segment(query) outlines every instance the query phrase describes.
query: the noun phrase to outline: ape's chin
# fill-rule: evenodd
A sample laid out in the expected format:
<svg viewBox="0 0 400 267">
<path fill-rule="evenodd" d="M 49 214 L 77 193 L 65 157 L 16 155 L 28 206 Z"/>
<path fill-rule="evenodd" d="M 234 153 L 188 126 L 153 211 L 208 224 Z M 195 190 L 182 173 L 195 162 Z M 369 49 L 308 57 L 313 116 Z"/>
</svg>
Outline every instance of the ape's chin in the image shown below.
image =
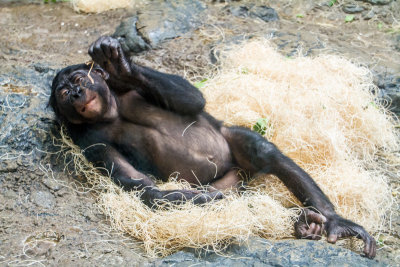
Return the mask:
<svg viewBox="0 0 400 267">
<path fill-rule="evenodd" d="M 80 115 L 85 118 L 89 120 L 93 120 L 101 116 L 103 112 L 103 106 L 101 100 L 97 97 L 93 97 L 84 105 L 77 110 Z"/>
</svg>

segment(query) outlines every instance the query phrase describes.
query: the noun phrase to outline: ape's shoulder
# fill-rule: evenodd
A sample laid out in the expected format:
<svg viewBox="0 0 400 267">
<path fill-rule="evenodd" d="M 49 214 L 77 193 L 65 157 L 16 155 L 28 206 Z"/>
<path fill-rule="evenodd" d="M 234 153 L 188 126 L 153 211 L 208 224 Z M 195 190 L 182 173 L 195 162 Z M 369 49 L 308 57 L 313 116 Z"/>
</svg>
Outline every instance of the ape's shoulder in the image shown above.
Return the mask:
<svg viewBox="0 0 400 267">
<path fill-rule="evenodd" d="M 109 143 L 105 131 L 101 129 L 103 127 L 99 127 L 99 124 L 92 125 L 88 124 L 71 124 L 67 126 L 67 130 L 69 135 L 76 145 L 77 145 L 83 150 L 92 145 L 99 143 Z M 105 129 L 108 127 L 104 127 Z"/>
</svg>

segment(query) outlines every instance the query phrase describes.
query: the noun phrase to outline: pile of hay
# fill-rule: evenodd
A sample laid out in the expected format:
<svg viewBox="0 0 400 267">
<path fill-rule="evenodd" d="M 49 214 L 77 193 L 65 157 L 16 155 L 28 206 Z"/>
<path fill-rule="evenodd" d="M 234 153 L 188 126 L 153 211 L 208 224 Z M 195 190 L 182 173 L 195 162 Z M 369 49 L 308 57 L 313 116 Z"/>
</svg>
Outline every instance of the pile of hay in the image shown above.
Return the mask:
<svg viewBox="0 0 400 267">
<path fill-rule="evenodd" d="M 207 81 L 202 89 L 208 101 L 207 110 L 217 118 L 225 120 L 226 124 L 252 127 L 259 118 L 267 118 L 269 122 L 266 135 L 271 141 L 312 175 L 337 208 L 338 213 L 364 226 L 368 231 L 375 233 L 383 229 L 386 220 L 385 215 L 391 207 L 392 196 L 384 175 L 385 170 L 379 167 L 374 160 L 378 151 L 388 153 L 398 148 L 398 140 L 394 130 L 393 121 L 386 113 L 385 109 L 375 102 L 375 97 L 369 92 L 373 87 L 370 71 L 337 56 L 330 56 L 286 58 L 278 53 L 266 41 L 253 41 L 239 47 L 233 47 L 227 52 L 221 51 L 222 65 L 220 71 Z M 296 201 L 282 184 L 275 177 L 261 177 L 254 182 L 255 189 L 241 196 L 230 195 L 224 200 L 199 207 L 190 203 L 165 210 L 151 210 L 142 204 L 135 192 L 127 193 L 112 184 L 109 178 L 98 174 L 76 149 L 69 152 L 74 154 L 74 163 L 80 174 L 85 176 L 99 193 L 99 206 L 108 217 L 113 227 L 142 241 L 149 256 L 163 256 L 185 247 L 204 248 L 218 250 L 233 242 L 244 241 L 253 234 L 269 238 L 281 238 L 291 236 L 293 225 L 298 209 L 288 209 L 284 207 L 295 205 Z M 165 188 L 184 188 L 189 186 L 174 181 L 159 186 Z"/>
<path fill-rule="evenodd" d="M 371 91 L 378 89 L 372 84 L 372 75 L 368 69 L 358 66 L 339 56 L 325 55 L 314 58 L 306 57 L 286 58 L 275 51 L 267 42 L 255 41 L 240 47 L 233 47 L 227 52 L 221 52 L 223 59 L 222 71 L 205 86 L 203 91 L 208 100 L 207 110 L 216 117 L 224 120 L 226 124 L 250 127 L 260 118 L 267 118 L 269 122 L 266 137 L 273 142 L 287 155 L 292 158 L 314 178 L 333 203 L 340 214 L 363 225 L 367 229 L 372 232 L 382 229 L 383 218 L 392 203 L 391 194 L 384 174 L 385 170 L 375 162 L 377 152 L 389 152 L 398 149 L 398 137 L 394 129 L 395 121 L 377 101 Z M 283 185 L 275 179 L 262 179 L 267 192 L 272 186 L 282 197 L 281 202 L 290 199 L 290 195 Z"/>
<path fill-rule="evenodd" d="M 104 0 L 72 0 L 71 2 L 73 7 L 76 12 L 93 13 L 100 13 L 108 10 L 120 8 L 125 8 L 132 7 L 135 0 L 120 0 L 116 1 Z"/>
</svg>

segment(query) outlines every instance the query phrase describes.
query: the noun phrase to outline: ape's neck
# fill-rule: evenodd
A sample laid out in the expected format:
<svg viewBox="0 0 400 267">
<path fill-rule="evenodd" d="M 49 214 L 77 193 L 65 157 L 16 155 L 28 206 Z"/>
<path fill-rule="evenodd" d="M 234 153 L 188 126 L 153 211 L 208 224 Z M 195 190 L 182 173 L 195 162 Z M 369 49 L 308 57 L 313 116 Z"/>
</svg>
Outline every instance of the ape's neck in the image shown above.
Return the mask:
<svg viewBox="0 0 400 267">
<path fill-rule="evenodd" d="M 112 94 L 110 94 L 109 100 L 108 109 L 104 115 L 103 117 L 104 121 L 113 121 L 118 118 L 119 115 L 117 102 L 115 96 Z"/>
</svg>

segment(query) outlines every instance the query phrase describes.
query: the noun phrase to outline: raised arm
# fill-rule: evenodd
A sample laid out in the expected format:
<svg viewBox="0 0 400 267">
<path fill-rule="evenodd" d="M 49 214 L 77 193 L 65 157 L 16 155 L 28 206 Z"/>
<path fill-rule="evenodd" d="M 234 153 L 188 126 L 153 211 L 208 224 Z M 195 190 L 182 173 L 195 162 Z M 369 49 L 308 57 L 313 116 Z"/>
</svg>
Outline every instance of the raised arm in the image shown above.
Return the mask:
<svg viewBox="0 0 400 267">
<path fill-rule="evenodd" d="M 109 75 L 107 82 L 114 91 L 122 93 L 131 90 L 136 90 L 149 102 L 160 107 L 185 115 L 195 115 L 201 112 L 204 108 L 205 102 L 201 92 L 187 81 L 180 76 L 162 73 L 149 68 L 139 66 L 129 62 L 125 56 L 117 39 L 108 36 L 101 37 L 91 45 L 88 52 L 92 59 L 104 69 Z"/>
</svg>

